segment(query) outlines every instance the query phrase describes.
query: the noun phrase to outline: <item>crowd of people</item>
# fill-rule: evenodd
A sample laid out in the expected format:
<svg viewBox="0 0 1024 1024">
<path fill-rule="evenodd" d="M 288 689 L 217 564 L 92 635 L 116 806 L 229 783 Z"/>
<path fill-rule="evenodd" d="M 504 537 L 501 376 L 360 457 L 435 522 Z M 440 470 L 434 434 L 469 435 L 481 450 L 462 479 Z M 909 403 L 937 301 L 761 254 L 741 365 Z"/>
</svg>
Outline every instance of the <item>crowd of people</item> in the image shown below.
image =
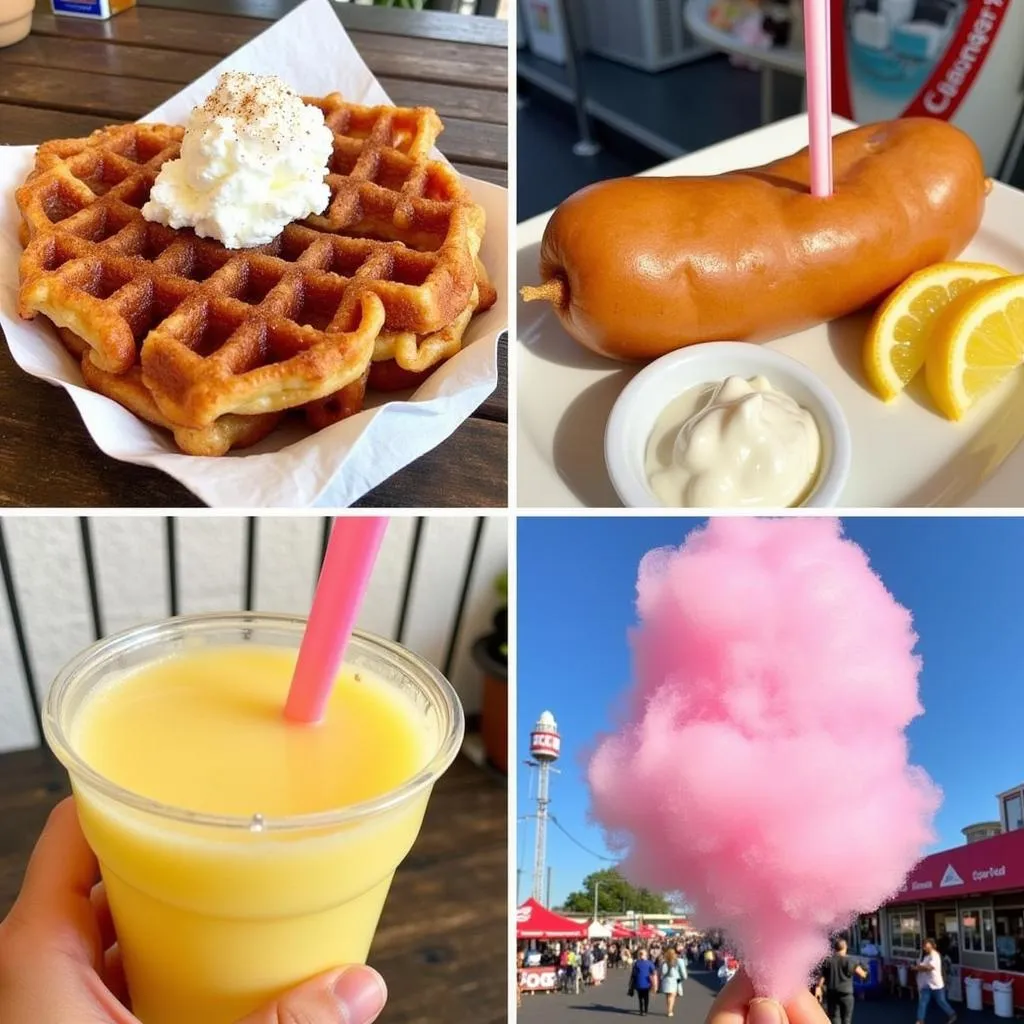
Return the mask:
<svg viewBox="0 0 1024 1024">
<path fill-rule="evenodd" d="M 716 975 L 723 986 L 740 967 L 720 933 L 687 939 L 619 940 L 601 939 L 549 944 L 531 953 L 535 965 L 556 967 L 558 992 L 578 995 L 586 987 L 602 984 L 607 970 L 628 971 L 628 993 L 635 998 L 640 1016 L 650 1013 L 651 995 L 664 994 L 666 1015 L 672 1017 L 690 971 L 703 969 Z M 866 980 L 869 972 L 849 956 L 845 936 L 834 940 L 832 954 L 812 973 L 810 989 L 825 1010 L 831 1024 L 853 1024 L 855 1001 L 854 979 Z M 917 1024 L 925 1024 L 930 1005 L 934 1003 L 946 1017 L 946 1024 L 955 1024 L 956 1014 L 947 999 L 948 962 L 930 938 L 924 941 L 921 959 L 910 967 L 918 990 Z M 524 966 L 525 953 L 518 953 L 518 966 Z"/>
<path fill-rule="evenodd" d="M 601 984 L 608 969 L 629 971 L 628 992 L 636 998 L 640 1015 L 648 1015 L 652 992 L 666 996 L 666 1014 L 673 1017 L 677 999 L 683 994 L 683 984 L 690 970 L 701 969 L 715 973 L 722 985 L 737 971 L 738 963 L 726 948 L 721 935 L 689 939 L 617 940 L 600 939 L 548 944 L 532 953 L 532 965 L 557 968 L 557 992 L 577 995 L 587 987 Z M 518 953 L 518 967 L 526 965 L 526 953 Z"/>
</svg>

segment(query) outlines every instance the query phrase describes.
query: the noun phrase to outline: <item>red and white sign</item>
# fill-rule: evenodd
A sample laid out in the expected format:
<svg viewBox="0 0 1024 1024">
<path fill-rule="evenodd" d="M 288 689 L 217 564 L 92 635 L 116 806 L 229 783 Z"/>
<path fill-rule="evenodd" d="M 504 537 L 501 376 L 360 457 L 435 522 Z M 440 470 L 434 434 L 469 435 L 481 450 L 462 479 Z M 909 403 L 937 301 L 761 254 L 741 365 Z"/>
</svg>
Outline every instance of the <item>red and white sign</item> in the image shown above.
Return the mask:
<svg viewBox="0 0 1024 1024">
<path fill-rule="evenodd" d="M 1024 828 L 931 855 L 918 862 L 908 877 L 903 887 L 890 902 L 900 902 L 909 899 L 947 899 L 952 895 L 965 895 L 1019 889 L 1024 889 Z"/>
<path fill-rule="evenodd" d="M 539 967 L 535 968 L 524 968 L 519 970 L 519 983 L 521 990 L 528 992 L 554 990 L 557 986 L 557 970 L 553 967 Z"/>
<path fill-rule="evenodd" d="M 536 731 L 531 734 L 531 754 L 535 757 L 540 756 L 550 758 L 560 756 L 560 737 L 558 733 L 551 731 Z"/>
<path fill-rule="evenodd" d="M 965 0 L 965 6 L 941 56 L 937 59 L 923 84 L 898 116 L 930 116 L 946 120 L 951 120 L 972 87 L 992 49 L 1012 0 Z M 832 22 L 839 30 L 832 32 L 833 110 L 839 115 L 857 120 L 848 69 L 847 34 L 844 30 L 847 0 L 832 0 Z"/>
<path fill-rule="evenodd" d="M 990 52 L 1009 4 L 1009 0 L 971 0 L 943 57 L 933 71 L 929 79 L 905 112 L 905 116 L 931 116 L 947 120 L 951 118 L 970 89 Z"/>
</svg>

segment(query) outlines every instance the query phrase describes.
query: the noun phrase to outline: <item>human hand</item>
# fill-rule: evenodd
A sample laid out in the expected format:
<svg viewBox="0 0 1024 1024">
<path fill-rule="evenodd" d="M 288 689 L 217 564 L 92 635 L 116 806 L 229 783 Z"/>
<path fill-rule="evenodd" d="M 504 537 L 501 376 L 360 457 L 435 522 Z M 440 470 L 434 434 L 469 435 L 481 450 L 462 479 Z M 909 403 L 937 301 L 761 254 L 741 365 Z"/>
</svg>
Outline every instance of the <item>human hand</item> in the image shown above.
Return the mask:
<svg viewBox="0 0 1024 1024">
<path fill-rule="evenodd" d="M 140 1024 L 127 1008 L 128 998 L 113 926 L 95 859 L 81 831 L 72 799 L 65 800 L 53 811 L 33 853 L 19 897 L 7 918 L 0 925 L 0 1020 L 7 1024 Z M 305 1024 L 371 1024 L 385 1006 L 387 994 L 383 979 L 370 967 L 354 965 L 329 972 L 309 980 L 238 1024 L 281 1024 L 301 1021 Z"/>
<path fill-rule="evenodd" d="M 742 966 L 717 996 L 705 1020 L 705 1024 L 829 1024 L 827 1015 L 808 988 L 804 987 L 785 1006 L 773 999 L 755 998 L 753 986 Z"/>
</svg>

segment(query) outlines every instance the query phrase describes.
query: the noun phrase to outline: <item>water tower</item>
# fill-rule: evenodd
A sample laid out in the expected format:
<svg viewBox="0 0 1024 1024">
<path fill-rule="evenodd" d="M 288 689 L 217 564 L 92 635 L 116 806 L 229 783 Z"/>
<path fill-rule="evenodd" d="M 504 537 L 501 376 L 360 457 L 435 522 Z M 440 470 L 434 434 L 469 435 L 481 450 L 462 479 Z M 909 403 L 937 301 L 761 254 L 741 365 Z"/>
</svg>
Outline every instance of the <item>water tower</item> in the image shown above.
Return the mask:
<svg viewBox="0 0 1024 1024">
<path fill-rule="evenodd" d="M 560 738 L 554 716 L 548 711 L 544 711 L 531 732 L 530 747 L 531 762 L 537 767 L 538 773 L 535 851 L 532 894 L 535 901 L 544 902 L 544 877 L 546 857 L 546 839 L 548 816 L 550 774 L 554 763 L 560 755 Z"/>
</svg>

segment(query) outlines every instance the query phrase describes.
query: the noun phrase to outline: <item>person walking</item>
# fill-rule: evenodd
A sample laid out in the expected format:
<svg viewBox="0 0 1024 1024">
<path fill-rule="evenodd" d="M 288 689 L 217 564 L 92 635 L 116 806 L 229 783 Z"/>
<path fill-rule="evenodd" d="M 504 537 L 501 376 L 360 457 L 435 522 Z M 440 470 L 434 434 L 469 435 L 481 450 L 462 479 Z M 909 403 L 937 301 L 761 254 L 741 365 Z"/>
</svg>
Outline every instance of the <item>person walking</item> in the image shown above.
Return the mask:
<svg viewBox="0 0 1024 1024">
<path fill-rule="evenodd" d="M 644 1016 L 648 1014 L 651 989 L 655 981 L 656 975 L 655 966 L 648 957 L 646 949 L 641 948 L 637 953 L 631 972 L 629 990 L 630 995 L 636 994 L 638 1001 L 639 1015 Z"/>
<path fill-rule="evenodd" d="M 862 965 L 855 963 L 847 956 L 847 941 L 840 937 L 834 941 L 832 956 L 823 963 L 821 970 L 821 980 L 825 989 L 825 1009 L 832 1024 L 852 1024 L 854 1005 L 854 976 L 864 979 L 868 978 L 868 973 Z"/>
<path fill-rule="evenodd" d="M 715 952 L 709 945 L 705 950 L 703 955 L 704 959 L 705 969 L 713 972 L 716 958 Z"/>
<path fill-rule="evenodd" d="M 570 968 L 572 956 L 569 946 L 567 944 L 561 951 L 559 961 L 559 990 L 566 995 L 569 991 L 571 973 Z"/>
<path fill-rule="evenodd" d="M 568 959 L 568 974 L 567 993 L 578 995 L 580 990 L 579 984 L 580 972 L 580 956 L 575 948 L 570 948 Z"/>
<path fill-rule="evenodd" d="M 686 970 L 684 962 L 678 956 L 674 949 L 669 948 L 665 953 L 663 962 L 659 971 L 660 983 L 660 990 L 666 997 L 668 1017 L 674 1017 L 674 1008 L 677 997 L 683 993 L 683 982 L 686 978 Z"/>
<path fill-rule="evenodd" d="M 958 1017 L 946 998 L 941 958 L 936 948 L 935 940 L 927 937 L 923 944 L 923 955 L 921 961 L 913 968 L 917 975 L 919 994 L 917 1016 L 917 1024 L 924 1024 L 929 1006 L 932 998 L 947 1017 L 947 1024 L 953 1024 Z"/>
</svg>

